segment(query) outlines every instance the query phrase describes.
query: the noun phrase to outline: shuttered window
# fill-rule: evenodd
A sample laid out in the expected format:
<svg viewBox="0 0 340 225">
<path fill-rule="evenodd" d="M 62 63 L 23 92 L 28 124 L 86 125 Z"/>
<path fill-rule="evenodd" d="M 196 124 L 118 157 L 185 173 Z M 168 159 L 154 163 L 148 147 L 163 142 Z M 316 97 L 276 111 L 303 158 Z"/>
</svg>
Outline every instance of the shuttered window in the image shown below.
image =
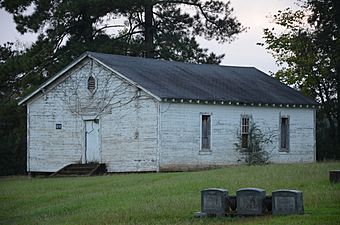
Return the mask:
<svg viewBox="0 0 340 225">
<path fill-rule="evenodd" d="M 289 118 L 287 117 L 281 117 L 280 121 L 281 127 L 280 143 L 281 151 L 288 151 L 289 149 Z"/>
<path fill-rule="evenodd" d="M 201 138 L 201 146 L 202 150 L 207 150 L 211 149 L 211 115 L 202 115 L 201 118 Z"/>
<path fill-rule="evenodd" d="M 93 93 L 95 91 L 96 87 L 96 82 L 94 77 L 92 76 L 91 75 L 88 79 L 87 87 L 90 92 Z"/>
<path fill-rule="evenodd" d="M 242 148 L 246 148 L 248 147 L 249 139 L 249 117 L 247 116 L 242 116 L 241 119 L 241 146 Z"/>
</svg>

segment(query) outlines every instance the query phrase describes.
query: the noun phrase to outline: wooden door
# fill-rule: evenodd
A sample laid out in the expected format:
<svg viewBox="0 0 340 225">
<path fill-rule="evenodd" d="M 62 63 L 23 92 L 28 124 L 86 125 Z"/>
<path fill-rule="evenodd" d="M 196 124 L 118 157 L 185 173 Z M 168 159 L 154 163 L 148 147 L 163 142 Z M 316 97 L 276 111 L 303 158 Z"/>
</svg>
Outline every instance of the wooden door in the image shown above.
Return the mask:
<svg viewBox="0 0 340 225">
<path fill-rule="evenodd" d="M 99 129 L 99 120 L 87 120 L 89 121 L 85 121 L 85 145 L 86 149 L 85 153 L 86 163 L 93 162 L 101 162 L 100 148 Z"/>
</svg>

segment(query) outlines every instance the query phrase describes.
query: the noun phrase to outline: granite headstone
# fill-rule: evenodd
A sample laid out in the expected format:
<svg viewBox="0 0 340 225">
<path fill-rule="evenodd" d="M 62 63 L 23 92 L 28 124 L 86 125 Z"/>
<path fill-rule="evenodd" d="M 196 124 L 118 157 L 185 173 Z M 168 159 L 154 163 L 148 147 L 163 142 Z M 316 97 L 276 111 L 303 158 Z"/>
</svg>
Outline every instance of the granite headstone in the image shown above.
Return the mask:
<svg viewBox="0 0 340 225">
<path fill-rule="evenodd" d="M 237 210 L 237 214 L 242 215 L 261 215 L 264 213 L 265 209 L 264 201 L 266 197 L 266 193 L 265 190 L 256 188 L 242 188 L 244 189 L 239 189 L 236 193 Z"/>
<path fill-rule="evenodd" d="M 228 191 L 224 189 L 212 188 L 208 188 L 210 189 L 205 189 L 201 191 L 201 212 L 208 214 L 206 215 L 220 216 L 224 216 L 228 210 L 228 209 L 227 203 Z"/>
<path fill-rule="evenodd" d="M 280 189 L 282 190 L 277 190 L 272 192 L 272 211 L 273 215 L 282 215 L 299 214 L 304 214 L 303 197 L 302 192 L 297 190 L 292 190 Z"/>
<path fill-rule="evenodd" d="M 340 183 L 340 170 L 331 170 L 330 172 L 329 170 L 329 174 L 330 182 L 333 183 Z"/>
</svg>

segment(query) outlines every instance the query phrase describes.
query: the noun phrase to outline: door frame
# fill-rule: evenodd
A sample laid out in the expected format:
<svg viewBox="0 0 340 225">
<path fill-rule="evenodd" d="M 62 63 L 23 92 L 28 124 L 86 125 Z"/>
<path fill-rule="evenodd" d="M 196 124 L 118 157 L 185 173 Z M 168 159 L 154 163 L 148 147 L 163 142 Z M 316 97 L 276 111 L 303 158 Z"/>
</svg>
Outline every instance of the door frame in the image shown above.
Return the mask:
<svg viewBox="0 0 340 225">
<path fill-rule="evenodd" d="M 87 139 L 86 126 L 86 122 L 89 121 L 93 121 L 98 120 L 99 130 L 98 135 L 98 139 L 99 157 L 99 163 L 103 162 L 102 161 L 102 150 L 101 135 L 101 131 L 102 127 L 101 124 L 101 120 L 99 117 L 93 116 L 83 116 L 83 136 L 84 134 L 83 143 L 84 147 L 83 148 L 83 156 L 81 161 L 85 164 L 88 163 L 87 160 Z"/>
</svg>

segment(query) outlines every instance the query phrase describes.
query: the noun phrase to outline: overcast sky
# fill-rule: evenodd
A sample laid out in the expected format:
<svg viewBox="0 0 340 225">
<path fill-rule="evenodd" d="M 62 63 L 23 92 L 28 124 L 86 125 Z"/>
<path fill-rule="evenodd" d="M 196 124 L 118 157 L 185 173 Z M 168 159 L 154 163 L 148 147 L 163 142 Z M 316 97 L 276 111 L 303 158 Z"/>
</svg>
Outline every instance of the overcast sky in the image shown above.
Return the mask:
<svg viewBox="0 0 340 225">
<path fill-rule="evenodd" d="M 294 4 L 295 0 L 231 0 L 231 4 L 234 9 L 234 14 L 242 24 L 243 26 L 248 27 L 247 31 L 239 35 L 236 40 L 231 43 L 219 44 L 214 41 L 207 41 L 201 38 L 199 40 L 202 46 L 209 49 L 214 52 L 220 54 L 224 53 L 226 55 L 221 65 L 228 65 L 253 66 L 267 73 L 270 72 L 276 72 L 278 69 L 272 56 L 266 51 L 264 47 L 255 44 L 259 42 L 263 42 L 263 29 L 272 26 L 270 16 L 274 14 L 278 11 L 288 7 L 293 8 L 298 7 Z M 0 10 L 0 44 L 10 41 L 15 42 L 17 41 L 29 45 L 34 39 L 36 35 L 28 34 L 22 36 L 17 32 L 11 15 L 3 10 Z"/>
</svg>

